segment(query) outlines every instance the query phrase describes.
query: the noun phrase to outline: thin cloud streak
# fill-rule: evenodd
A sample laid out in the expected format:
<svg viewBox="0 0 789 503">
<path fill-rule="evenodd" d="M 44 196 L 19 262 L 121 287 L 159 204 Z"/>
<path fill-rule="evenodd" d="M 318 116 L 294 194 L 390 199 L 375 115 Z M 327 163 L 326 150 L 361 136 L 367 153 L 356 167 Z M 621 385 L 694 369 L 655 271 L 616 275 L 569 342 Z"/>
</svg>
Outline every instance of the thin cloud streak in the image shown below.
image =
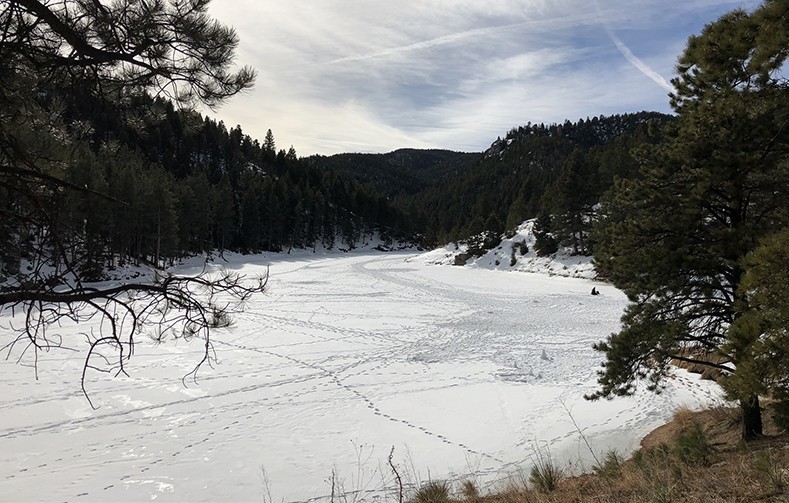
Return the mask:
<svg viewBox="0 0 789 503">
<path fill-rule="evenodd" d="M 456 43 L 466 40 L 495 35 L 499 36 L 508 32 L 522 32 L 528 28 L 541 27 L 540 32 L 546 32 L 552 29 L 557 30 L 585 24 L 594 24 L 596 21 L 583 14 L 572 16 L 564 16 L 560 19 L 529 21 L 466 30 L 406 45 L 390 48 L 367 54 L 337 58 L 325 64 L 330 65 L 340 63 L 364 61 L 409 52 L 433 48 Z"/>
<path fill-rule="evenodd" d="M 638 70 L 657 84 L 669 92 L 674 92 L 673 86 L 661 75 L 650 67 L 633 53 L 629 48 L 613 31 L 608 23 L 602 22 L 609 37 L 624 58 L 634 66 Z M 603 18 L 600 6 L 599 1 L 595 0 L 595 6 L 600 17 Z"/>
<path fill-rule="evenodd" d="M 661 75 L 632 53 L 632 52 L 622 40 L 613 33 L 610 29 L 606 27 L 606 30 L 609 36 L 619 51 L 625 58 L 629 62 L 641 72 L 652 80 L 657 84 L 669 92 L 673 92 L 674 90 L 673 86 Z"/>
<path fill-rule="evenodd" d="M 446 35 L 429 40 L 418 42 L 411 44 L 392 48 L 364 55 L 343 57 L 325 63 L 329 65 L 340 63 L 364 61 L 398 54 L 413 51 L 422 50 L 458 42 L 471 37 L 480 36 L 484 36 L 494 32 L 509 31 L 522 28 L 526 23 L 517 23 L 504 26 L 499 26 L 476 29 Z"/>
<path fill-rule="evenodd" d="M 526 123 L 555 122 L 589 116 L 650 110 L 670 112 L 666 91 L 673 90 L 664 75 L 670 75 L 688 36 L 733 7 L 754 8 L 758 0 L 694 0 L 667 6 L 663 0 L 608 0 L 600 5 L 581 0 L 401 0 L 396 3 L 364 0 L 231 0 L 213 0 L 210 12 L 221 22 L 235 26 L 240 37 L 239 64 L 256 67 L 260 74 L 254 91 L 235 97 L 213 115 L 229 126 L 239 124 L 247 134 L 260 139 L 271 128 L 280 147 L 294 146 L 300 155 L 387 151 L 402 147 L 439 148 L 479 151 L 510 129 Z"/>
</svg>

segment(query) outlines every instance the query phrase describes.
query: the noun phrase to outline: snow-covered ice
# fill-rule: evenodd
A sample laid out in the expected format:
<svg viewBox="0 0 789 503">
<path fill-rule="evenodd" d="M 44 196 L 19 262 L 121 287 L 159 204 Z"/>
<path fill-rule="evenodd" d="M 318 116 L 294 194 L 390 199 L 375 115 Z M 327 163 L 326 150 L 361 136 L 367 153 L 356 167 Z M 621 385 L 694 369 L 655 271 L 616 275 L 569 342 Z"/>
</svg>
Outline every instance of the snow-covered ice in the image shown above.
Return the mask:
<svg viewBox="0 0 789 503">
<path fill-rule="evenodd" d="M 260 274 L 270 264 L 268 292 L 256 297 L 231 328 L 215 331 L 212 337 L 220 364 L 201 370 L 198 383 L 184 387 L 180 380 L 198 362 L 202 349 L 199 342 L 166 341 L 158 345 L 141 336 L 126 378 L 91 374 L 88 387 L 98 410 L 92 410 L 78 389 L 83 355 L 63 351 L 39 355 L 37 382 L 32 368 L 16 363 L 17 353 L 0 362 L 0 501 L 302 501 L 329 496 L 333 472 L 337 485 L 370 497 L 392 478 L 385 465 L 392 446 L 398 466 L 423 480 L 471 477 L 489 485 L 522 467 L 528 470 L 535 447 L 547 447 L 563 463 L 588 464 L 592 458 L 573 421 L 598 453 L 610 449 L 633 450 L 643 435 L 669 418 L 679 405 L 703 406 L 721 399 L 715 385 L 679 370 L 661 396 L 642 391 L 633 397 L 597 402 L 585 402 L 583 395 L 594 390 L 600 357 L 590 346 L 617 329 L 626 298 L 615 287 L 591 280 L 468 267 L 430 266 L 425 258 L 401 252 L 387 254 L 279 255 L 232 258 L 229 267 L 247 275 Z M 9 319 L 0 319 L 0 331 L 7 332 Z M 592 285 L 602 294 L 590 296 Z"/>
</svg>

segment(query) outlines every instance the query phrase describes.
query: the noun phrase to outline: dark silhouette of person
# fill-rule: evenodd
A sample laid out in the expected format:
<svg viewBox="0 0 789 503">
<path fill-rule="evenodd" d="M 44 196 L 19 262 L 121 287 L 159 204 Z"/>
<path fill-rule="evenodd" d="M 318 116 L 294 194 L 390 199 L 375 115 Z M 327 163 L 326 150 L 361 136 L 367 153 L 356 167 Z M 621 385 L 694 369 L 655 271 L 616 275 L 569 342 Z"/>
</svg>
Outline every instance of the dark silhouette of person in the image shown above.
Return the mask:
<svg viewBox="0 0 789 503">
<path fill-rule="evenodd" d="M 594 286 L 591 292 L 591 295 L 599 295 L 599 292 L 597 291 L 595 287 Z"/>
</svg>

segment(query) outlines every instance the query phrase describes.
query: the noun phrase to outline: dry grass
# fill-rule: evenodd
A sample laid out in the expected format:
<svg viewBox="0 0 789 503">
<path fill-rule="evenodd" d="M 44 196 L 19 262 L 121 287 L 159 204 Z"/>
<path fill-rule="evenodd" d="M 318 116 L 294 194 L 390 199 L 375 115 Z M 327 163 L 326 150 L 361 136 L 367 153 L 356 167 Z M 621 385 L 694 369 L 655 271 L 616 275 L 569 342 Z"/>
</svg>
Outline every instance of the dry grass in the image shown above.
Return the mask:
<svg viewBox="0 0 789 503">
<path fill-rule="evenodd" d="M 554 491 L 546 493 L 530 487 L 521 480 L 510 481 L 501 491 L 483 496 L 476 492 L 458 491 L 462 496 L 453 501 L 469 501 L 491 503 L 703 503 L 789 502 L 789 433 L 778 431 L 772 420 L 772 413 L 768 407 L 763 413 L 765 424 L 765 438 L 744 444 L 739 438 L 739 423 L 736 409 L 719 408 L 697 412 L 681 409 L 677 411 L 672 421 L 649 434 L 642 442 L 642 448 L 626 461 L 616 462 L 617 471 L 613 473 L 588 474 L 562 479 Z"/>
<path fill-rule="evenodd" d="M 419 488 L 413 498 L 409 500 L 409 503 L 449 503 L 450 484 L 444 481 L 430 481 Z"/>
<path fill-rule="evenodd" d="M 676 366 L 687 370 L 693 373 L 700 374 L 701 379 L 717 381 L 720 384 L 726 377 L 720 370 L 703 364 L 693 363 L 672 358 L 671 363 Z M 695 348 L 685 348 L 679 352 L 678 356 L 686 358 L 718 364 L 723 364 L 730 363 L 728 359 L 718 354 Z"/>
</svg>

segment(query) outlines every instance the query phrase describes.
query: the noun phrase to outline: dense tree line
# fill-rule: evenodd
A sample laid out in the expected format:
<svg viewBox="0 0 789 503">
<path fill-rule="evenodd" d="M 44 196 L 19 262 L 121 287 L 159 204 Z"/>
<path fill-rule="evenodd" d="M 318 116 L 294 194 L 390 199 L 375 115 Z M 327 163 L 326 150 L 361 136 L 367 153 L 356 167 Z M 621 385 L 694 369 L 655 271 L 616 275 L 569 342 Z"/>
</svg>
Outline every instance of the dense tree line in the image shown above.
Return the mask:
<svg viewBox="0 0 789 503">
<path fill-rule="evenodd" d="M 58 119 L 74 140 L 69 147 L 77 161 L 65 164 L 64 179 L 89 191 L 59 193 L 42 202 L 63 228 L 59 247 L 67 251 L 85 278 L 98 279 L 105 268 L 129 261 L 163 265 L 187 254 L 229 250 L 248 252 L 324 247 L 352 248 L 362 239 L 379 233 L 384 239 L 405 238 L 431 245 L 478 235 L 497 235 L 539 214 L 540 250 L 549 254 L 560 244 L 571 246 L 576 253 L 592 252 L 590 232 L 594 206 L 616 176 L 630 176 L 638 167 L 630 152 L 635 146 L 659 141 L 658 127 L 671 117 L 647 112 L 548 125 L 528 125 L 513 129 L 483 154 L 403 149 L 389 154 L 347 154 L 299 159 L 294 148 L 277 150 L 273 133 L 269 130 L 262 144 L 243 132 L 240 125 L 232 128 L 187 109 L 177 109 L 169 99 L 141 94 L 96 95 L 83 80 L 63 85 L 51 85 L 37 97 L 41 105 L 58 113 Z M 9 231 L 0 247 L 0 260 L 7 275 L 16 273 L 22 260 L 47 249 L 39 246 L 47 229 L 21 225 Z M 7 198 L 8 211 L 25 213 L 25 200 Z M 50 252 L 54 266 L 61 254 Z"/>
<path fill-rule="evenodd" d="M 86 279 L 98 279 L 104 269 L 125 261 L 148 262 L 162 266 L 183 255 L 230 249 L 248 252 L 266 250 L 279 251 L 294 248 L 337 247 L 352 248 L 363 238 L 379 232 L 384 238 L 403 237 L 404 219 L 379 193 L 354 181 L 346 181 L 335 174 L 323 172 L 298 159 L 294 148 L 277 150 L 270 130 L 263 144 L 243 132 L 240 126 L 228 129 L 221 123 L 192 111 L 176 109 L 170 100 L 142 95 L 106 97 L 89 93 L 80 85 L 49 89 L 38 98 L 48 108 L 56 107 L 66 130 L 74 137 L 74 162 L 64 164 L 63 178 L 69 183 L 89 190 L 80 192 L 62 191 L 42 202 L 48 214 L 57 215 L 61 244 Z M 2 250 L 2 264 L 7 273 L 16 273 L 21 260 L 43 250 L 38 247 L 47 229 L 21 225 L 7 234 Z M 9 197 L 4 204 L 17 213 L 25 213 L 27 201 Z M 51 254 L 56 263 L 59 254 Z"/>
<path fill-rule="evenodd" d="M 336 173 L 344 178 L 355 180 L 361 183 L 373 185 L 378 190 L 392 198 L 400 195 L 409 196 L 446 183 L 456 177 L 460 176 L 479 162 L 483 153 L 469 153 L 441 150 L 398 149 L 392 152 L 383 154 L 347 153 L 325 156 L 316 155 L 309 158 L 310 162 L 324 170 Z"/>
<path fill-rule="evenodd" d="M 504 139 L 498 138 L 484 154 L 461 154 L 456 152 L 400 150 L 387 154 L 346 154 L 310 159 L 314 164 L 329 172 L 347 173 L 372 184 L 393 198 L 394 205 L 407 215 L 413 231 L 420 234 L 425 244 L 432 245 L 478 237 L 481 233 L 499 235 L 506 230 L 512 230 L 527 219 L 539 217 L 542 252 L 551 253 L 560 245 L 569 246 L 576 254 L 591 254 L 593 247 L 591 232 L 595 207 L 603 193 L 612 186 L 615 178 L 634 176 L 638 171 L 638 162 L 630 153 L 641 145 L 659 143 L 662 139 L 662 126 L 673 120 L 672 116 L 651 112 L 597 117 L 559 124 L 529 124 L 510 130 Z M 493 240 L 481 239 L 490 245 Z"/>
</svg>

